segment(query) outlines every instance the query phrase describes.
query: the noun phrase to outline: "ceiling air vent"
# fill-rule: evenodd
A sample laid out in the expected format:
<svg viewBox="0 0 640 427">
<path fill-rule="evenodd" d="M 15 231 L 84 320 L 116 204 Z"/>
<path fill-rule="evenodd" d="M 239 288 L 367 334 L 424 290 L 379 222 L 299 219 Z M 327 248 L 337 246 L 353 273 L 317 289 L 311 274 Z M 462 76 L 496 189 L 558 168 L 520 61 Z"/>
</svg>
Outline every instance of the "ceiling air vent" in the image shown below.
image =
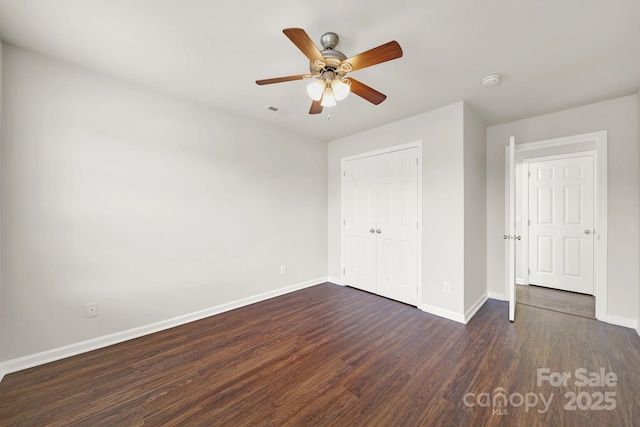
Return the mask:
<svg viewBox="0 0 640 427">
<path fill-rule="evenodd" d="M 273 106 L 270 105 L 266 107 L 267 110 L 278 113 L 278 114 L 287 115 L 291 113 L 280 108 Z"/>
</svg>

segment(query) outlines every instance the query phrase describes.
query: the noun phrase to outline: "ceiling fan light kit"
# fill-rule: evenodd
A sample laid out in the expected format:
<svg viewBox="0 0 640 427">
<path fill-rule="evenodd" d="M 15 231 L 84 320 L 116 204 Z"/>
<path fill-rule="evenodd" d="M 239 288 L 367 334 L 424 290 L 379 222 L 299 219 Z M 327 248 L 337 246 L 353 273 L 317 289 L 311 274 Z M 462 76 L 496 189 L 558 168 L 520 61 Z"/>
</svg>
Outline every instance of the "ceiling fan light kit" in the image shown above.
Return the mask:
<svg viewBox="0 0 640 427">
<path fill-rule="evenodd" d="M 321 104 L 322 107 L 332 107 L 337 105 L 337 103 L 332 91 L 329 87 L 327 87 L 324 92 L 322 97 Z"/>
<path fill-rule="evenodd" d="M 315 78 L 312 82 L 307 85 L 306 89 L 308 94 L 313 100 L 317 101 L 321 100 L 326 86 L 323 81 Z"/>
<path fill-rule="evenodd" d="M 401 57 L 403 53 L 399 45 L 395 40 L 349 58 L 335 48 L 339 41 L 338 35 L 332 32 L 325 33 L 320 39 L 323 49 L 319 50 L 304 30 L 299 28 L 289 28 L 282 30 L 284 34 L 295 44 L 310 61 L 310 73 L 255 81 L 259 85 L 270 84 L 305 79 L 311 80 L 307 85 L 306 89 L 307 93 L 313 100 L 309 114 L 317 114 L 322 112 L 323 107 L 331 107 L 343 100 L 352 92 L 375 105 L 379 104 L 386 99 L 385 95 L 350 77 L 346 78 L 347 73 Z"/>
<path fill-rule="evenodd" d="M 350 81 L 347 79 L 342 80 L 338 79 L 334 79 L 331 83 L 331 88 L 337 101 L 340 101 L 346 98 L 350 92 Z"/>
<path fill-rule="evenodd" d="M 350 91 L 350 83 L 348 80 L 344 81 L 338 77 L 331 71 L 324 71 L 321 75 L 314 77 L 309 77 L 312 81 L 308 84 L 306 89 L 309 96 L 315 101 L 319 101 L 326 97 L 330 97 L 335 98 L 336 101 L 340 101 L 346 98 Z M 333 105 L 323 104 L 323 106 L 333 106 L 337 104 L 333 103 Z"/>
</svg>

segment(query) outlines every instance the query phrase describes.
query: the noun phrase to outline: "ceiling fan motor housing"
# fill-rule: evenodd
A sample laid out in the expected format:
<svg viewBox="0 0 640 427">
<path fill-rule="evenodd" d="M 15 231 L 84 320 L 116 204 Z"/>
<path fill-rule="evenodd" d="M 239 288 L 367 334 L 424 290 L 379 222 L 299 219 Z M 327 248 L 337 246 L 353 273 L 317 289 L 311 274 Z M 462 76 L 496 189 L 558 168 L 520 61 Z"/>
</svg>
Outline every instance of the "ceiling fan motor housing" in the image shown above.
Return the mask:
<svg viewBox="0 0 640 427">
<path fill-rule="evenodd" d="M 332 32 L 327 32 L 322 36 L 320 40 L 322 45 L 325 50 L 333 50 L 338 43 L 339 42 L 339 38 L 337 34 Z"/>
<path fill-rule="evenodd" d="M 342 61 L 347 59 L 346 55 L 339 51 L 335 50 L 335 46 L 339 43 L 339 38 L 337 34 L 332 32 L 327 32 L 322 36 L 320 40 L 324 50 L 321 51 L 322 56 L 326 59 L 326 63 L 314 62 L 310 62 L 310 70 L 313 76 L 323 75 L 327 71 L 331 71 L 341 78 L 349 71 L 346 66 L 341 66 Z"/>
</svg>

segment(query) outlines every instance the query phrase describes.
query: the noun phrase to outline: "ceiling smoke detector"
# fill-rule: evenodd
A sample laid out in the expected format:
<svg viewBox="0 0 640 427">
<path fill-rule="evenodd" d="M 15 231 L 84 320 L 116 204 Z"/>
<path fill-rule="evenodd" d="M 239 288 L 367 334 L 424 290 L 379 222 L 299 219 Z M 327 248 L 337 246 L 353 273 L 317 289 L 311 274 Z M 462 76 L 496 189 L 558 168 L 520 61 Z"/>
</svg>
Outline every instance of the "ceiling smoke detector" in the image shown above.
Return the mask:
<svg viewBox="0 0 640 427">
<path fill-rule="evenodd" d="M 486 87 L 494 86 L 500 83 L 502 76 L 499 74 L 493 74 L 487 76 L 482 79 L 482 84 L 485 88 Z"/>
</svg>

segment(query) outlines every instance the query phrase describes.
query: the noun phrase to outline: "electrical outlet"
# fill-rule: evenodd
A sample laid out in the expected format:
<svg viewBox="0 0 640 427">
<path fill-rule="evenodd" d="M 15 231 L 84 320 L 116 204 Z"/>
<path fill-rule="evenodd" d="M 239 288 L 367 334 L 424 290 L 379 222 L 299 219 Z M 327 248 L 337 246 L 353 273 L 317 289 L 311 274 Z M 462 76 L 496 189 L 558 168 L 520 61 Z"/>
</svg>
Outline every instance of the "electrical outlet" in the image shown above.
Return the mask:
<svg viewBox="0 0 640 427">
<path fill-rule="evenodd" d="M 451 292 L 451 283 L 449 282 L 444 282 L 443 287 L 443 292 L 446 293 L 450 294 Z"/>
<path fill-rule="evenodd" d="M 281 275 L 285 275 L 286 273 L 286 265 L 282 265 L 280 268 L 280 273 Z"/>
<path fill-rule="evenodd" d="M 86 318 L 94 317 L 98 316 L 98 304 L 99 303 L 96 302 L 92 303 L 88 303 L 86 306 Z"/>
</svg>

